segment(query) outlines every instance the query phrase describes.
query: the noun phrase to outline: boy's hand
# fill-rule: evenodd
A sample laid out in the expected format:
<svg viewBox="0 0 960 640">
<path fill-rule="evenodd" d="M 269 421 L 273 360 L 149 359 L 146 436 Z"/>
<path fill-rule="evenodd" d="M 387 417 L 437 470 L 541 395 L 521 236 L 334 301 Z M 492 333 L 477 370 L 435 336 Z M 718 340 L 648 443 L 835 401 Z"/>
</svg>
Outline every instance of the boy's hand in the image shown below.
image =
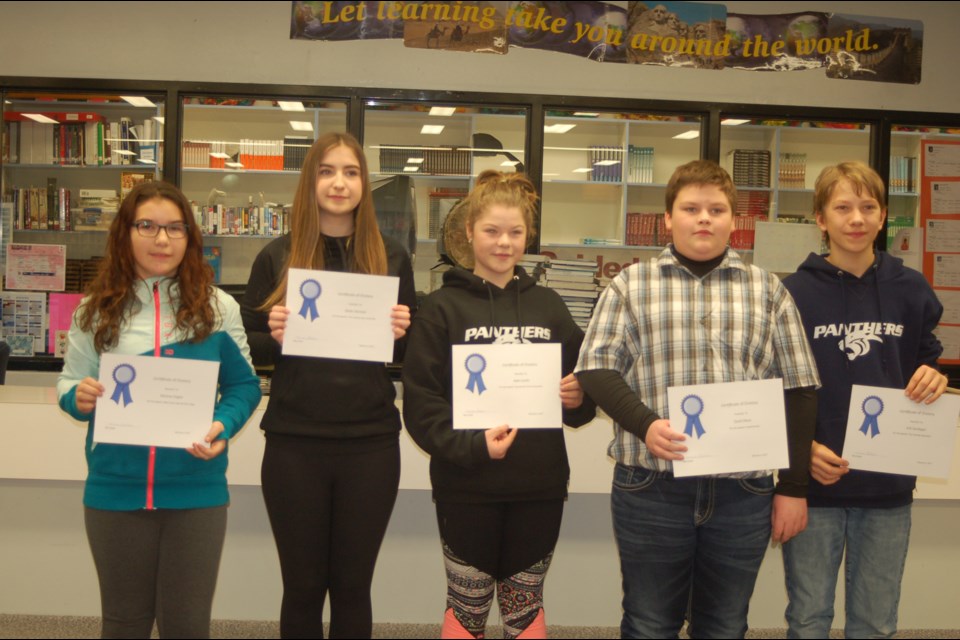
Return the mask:
<svg viewBox="0 0 960 640">
<path fill-rule="evenodd" d="M 813 440 L 811 447 L 810 473 L 813 478 L 825 486 L 834 484 L 844 475 L 850 471 L 848 461 L 838 456 L 827 447 Z"/>
<path fill-rule="evenodd" d="M 944 392 L 948 383 L 947 377 L 934 369 L 926 365 L 921 365 L 912 376 L 905 390 L 905 395 L 915 402 L 919 402 L 923 401 L 926 404 L 930 404 L 940 397 Z"/>
<path fill-rule="evenodd" d="M 806 528 L 808 520 L 807 502 L 805 498 L 800 498 L 781 495 L 774 495 L 773 499 L 771 521 L 772 526 L 771 533 L 772 542 L 783 544 L 801 532 Z"/>
<path fill-rule="evenodd" d="M 651 423 L 645 439 L 645 443 L 649 451 L 656 457 L 667 460 L 683 460 L 682 452 L 687 451 L 687 447 L 680 443 L 687 438 L 682 434 L 671 429 L 669 419 L 660 419 Z"/>
</svg>

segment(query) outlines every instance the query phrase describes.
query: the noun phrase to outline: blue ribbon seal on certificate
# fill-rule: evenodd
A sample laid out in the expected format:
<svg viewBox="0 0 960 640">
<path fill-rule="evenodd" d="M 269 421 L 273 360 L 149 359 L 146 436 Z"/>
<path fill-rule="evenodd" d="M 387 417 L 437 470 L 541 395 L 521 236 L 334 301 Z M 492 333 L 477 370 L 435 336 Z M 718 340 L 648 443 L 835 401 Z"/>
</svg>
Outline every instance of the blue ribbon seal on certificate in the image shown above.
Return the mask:
<svg viewBox="0 0 960 640">
<path fill-rule="evenodd" d="M 112 377 L 117 385 L 111 397 L 112 400 L 119 405 L 122 399 L 123 407 L 133 402 L 130 392 L 130 386 L 136 377 L 136 371 L 132 365 L 124 363 L 117 366 L 112 373 Z"/>
<path fill-rule="evenodd" d="M 876 396 L 869 396 L 862 402 L 862 408 L 865 418 L 860 430 L 866 436 L 869 431 L 871 439 L 879 434 L 878 416 L 883 412 L 884 408 L 883 400 Z"/>
<path fill-rule="evenodd" d="M 687 418 L 684 434 L 691 436 L 695 433 L 698 439 L 704 435 L 705 431 L 701 422 L 700 416 L 704 408 L 704 402 L 698 395 L 688 395 L 681 401 L 681 410 Z"/>
<path fill-rule="evenodd" d="M 486 389 L 481 375 L 485 369 L 487 364 L 485 358 L 479 354 L 470 354 L 465 361 L 465 367 L 470 375 L 466 389 L 479 395 L 483 393 Z"/>
<path fill-rule="evenodd" d="M 319 316 L 315 301 L 320 297 L 322 290 L 320 283 L 316 280 L 312 279 L 308 279 L 303 281 L 300 287 L 300 293 L 303 299 L 303 303 L 298 314 L 306 319 L 309 314 L 311 322 Z"/>
</svg>

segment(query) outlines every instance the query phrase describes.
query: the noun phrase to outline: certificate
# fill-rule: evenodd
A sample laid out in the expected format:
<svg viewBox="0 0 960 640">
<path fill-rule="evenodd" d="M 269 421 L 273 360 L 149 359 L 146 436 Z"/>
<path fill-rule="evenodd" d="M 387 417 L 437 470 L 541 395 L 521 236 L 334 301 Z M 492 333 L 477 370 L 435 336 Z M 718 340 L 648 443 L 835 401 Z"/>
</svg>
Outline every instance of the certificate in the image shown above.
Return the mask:
<svg viewBox="0 0 960 640">
<path fill-rule="evenodd" d="M 142 356 L 122 355 L 106 353 L 101 356 L 99 381 L 106 391 L 96 402 L 93 441 L 100 443 L 142 445 L 185 448 L 203 442 L 211 427 L 217 390 L 219 362 Z"/>
<path fill-rule="evenodd" d="M 562 375 L 560 343 L 544 344 L 470 345 L 456 345 L 452 347 L 453 423 L 454 429 L 490 429 L 504 424 L 512 428 L 562 428 L 562 408 L 559 394 Z"/>
<path fill-rule="evenodd" d="M 291 312 L 288 318 L 282 348 L 282 354 L 290 355 L 379 362 L 389 362 L 393 359 L 394 337 L 391 322 L 392 307 L 397 304 L 400 278 L 317 270 L 289 269 L 286 305 Z"/>
<path fill-rule="evenodd" d="M 789 466 L 789 462 L 782 379 L 764 380 L 675 387 L 668 388 L 668 407 L 672 430 L 686 434 L 684 460 L 673 462 L 673 472 L 676 477 L 694 476 L 784 468 Z"/>
<path fill-rule="evenodd" d="M 905 396 L 903 389 L 896 389 L 853 385 L 851 393 L 850 408 L 842 457 L 848 460 L 852 469 L 941 478 L 948 478 L 957 430 L 957 420 L 960 413 L 960 396 L 944 395 L 932 404 L 915 403 Z"/>
</svg>

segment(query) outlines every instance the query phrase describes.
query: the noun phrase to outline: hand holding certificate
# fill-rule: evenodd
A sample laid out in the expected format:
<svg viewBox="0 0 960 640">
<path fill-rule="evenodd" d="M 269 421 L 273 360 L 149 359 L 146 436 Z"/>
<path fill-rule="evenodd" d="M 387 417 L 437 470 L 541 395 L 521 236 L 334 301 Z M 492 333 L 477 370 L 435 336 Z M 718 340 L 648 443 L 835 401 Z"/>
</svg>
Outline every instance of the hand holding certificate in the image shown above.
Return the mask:
<svg viewBox="0 0 960 640">
<path fill-rule="evenodd" d="M 184 448 L 191 449 L 195 443 L 203 442 L 211 428 L 216 397 L 219 362 L 140 356 L 128 356 L 106 353 L 101 356 L 99 383 L 104 387 L 104 394 L 97 399 L 93 438 L 95 442 Z"/>
<path fill-rule="evenodd" d="M 561 344 L 488 345 L 453 345 L 452 350 L 453 374 L 453 423 L 455 429 L 489 429 L 502 425 L 512 428 L 562 428 L 562 410 L 560 397 L 561 363 Z"/>
<path fill-rule="evenodd" d="M 782 380 L 778 379 L 766 380 L 674 387 L 668 389 L 670 423 L 673 430 L 684 434 L 687 438 L 682 442 L 687 448 L 682 460 L 673 460 L 673 472 L 676 477 L 682 477 L 783 468 L 789 466 Z"/>
<path fill-rule="evenodd" d="M 960 397 L 944 395 L 931 404 L 916 403 L 905 396 L 903 390 L 855 385 L 852 388 L 843 455 L 853 469 L 899 474 L 944 478 L 948 478 L 957 429 L 957 419 L 960 414 Z"/>
<path fill-rule="evenodd" d="M 380 362 L 388 362 L 393 358 L 394 332 L 391 323 L 391 311 L 398 298 L 399 278 L 327 271 L 289 269 L 286 301 L 291 313 L 287 319 L 283 340 L 282 354 L 291 355 Z"/>
</svg>

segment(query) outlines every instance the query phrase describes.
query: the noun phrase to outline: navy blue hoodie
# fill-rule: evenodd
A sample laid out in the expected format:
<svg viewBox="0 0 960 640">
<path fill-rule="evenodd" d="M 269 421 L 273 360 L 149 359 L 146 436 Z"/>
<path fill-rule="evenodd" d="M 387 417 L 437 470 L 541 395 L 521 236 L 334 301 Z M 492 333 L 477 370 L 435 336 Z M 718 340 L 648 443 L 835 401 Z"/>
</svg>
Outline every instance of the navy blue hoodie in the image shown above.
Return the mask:
<svg viewBox="0 0 960 640">
<path fill-rule="evenodd" d="M 822 386 L 818 392 L 818 416 L 815 440 L 840 455 L 843 449 L 852 384 L 904 389 L 918 367 L 925 364 L 936 368 L 943 347 L 933 333 L 944 309 L 923 276 L 917 271 L 904 267 L 902 260 L 880 252 L 873 265 L 859 278 L 831 264 L 822 256 L 811 254 L 796 273 L 785 278 L 784 284 L 796 301 L 820 374 Z M 816 507 L 893 507 L 911 503 L 916 477 L 852 470 L 833 485 L 825 486 L 811 478 L 808 496 L 808 505 Z"/>
</svg>

